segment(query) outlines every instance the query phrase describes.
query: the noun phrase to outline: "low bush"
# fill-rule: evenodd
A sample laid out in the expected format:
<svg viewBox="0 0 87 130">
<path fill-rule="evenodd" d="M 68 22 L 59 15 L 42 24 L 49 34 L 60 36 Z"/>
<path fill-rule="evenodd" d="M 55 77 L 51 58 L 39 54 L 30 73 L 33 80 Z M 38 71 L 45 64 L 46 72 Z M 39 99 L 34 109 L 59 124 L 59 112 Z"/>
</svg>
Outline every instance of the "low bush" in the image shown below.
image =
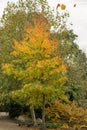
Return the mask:
<svg viewBox="0 0 87 130">
<path fill-rule="evenodd" d="M 74 102 L 70 104 L 66 104 L 59 101 L 57 101 L 53 103 L 50 105 L 51 106 L 47 108 L 46 112 L 47 112 L 46 114 L 49 120 L 53 122 L 53 123 L 57 123 L 57 124 L 61 122 L 62 123 L 63 123 L 62 127 L 72 127 L 74 129 L 79 128 L 84 125 L 87 126 L 87 110 L 82 108 L 83 107 L 80 107 Z"/>
</svg>

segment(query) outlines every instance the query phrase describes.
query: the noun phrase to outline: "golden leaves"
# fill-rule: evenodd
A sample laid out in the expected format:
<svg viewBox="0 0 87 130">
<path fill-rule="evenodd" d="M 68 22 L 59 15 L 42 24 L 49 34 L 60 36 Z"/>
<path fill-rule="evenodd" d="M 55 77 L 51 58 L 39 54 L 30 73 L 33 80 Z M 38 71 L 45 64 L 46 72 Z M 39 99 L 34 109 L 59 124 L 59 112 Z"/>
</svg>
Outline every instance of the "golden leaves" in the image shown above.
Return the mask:
<svg viewBox="0 0 87 130">
<path fill-rule="evenodd" d="M 62 4 L 61 5 L 61 10 L 65 10 L 66 9 L 66 5 Z"/>
<path fill-rule="evenodd" d="M 7 74 L 8 75 L 10 75 L 12 71 L 12 65 L 8 63 L 4 63 L 3 62 L 2 67 L 3 72 Z"/>
<path fill-rule="evenodd" d="M 27 53 L 29 52 L 29 48 L 27 42 L 25 41 L 17 42 L 15 39 L 14 42 L 13 48 L 14 50 L 11 54 L 15 56 L 21 52 L 24 53 L 28 54 Z"/>
<path fill-rule="evenodd" d="M 36 56 L 38 52 L 41 56 L 41 57 L 45 56 L 43 57 L 50 57 L 50 54 L 54 53 L 56 50 L 58 46 L 58 40 L 57 42 L 56 38 L 50 38 L 50 33 L 49 24 L 45 18 L 44 19 L 43 15 L 41 15 L 36 18 L 38 19 L 33 18 L 33 25 L 31 24 L 29 24 L 29 26 L 25 28 L 24 29 L 25 33 L 24 37 L 24 41 L 21 42 L 27 41 L 26 42 L 28 43 L 28 47 L 30 47 L 28 51 L 30 50 L 32 55 L 32 53 L 35 54 L 35 56 Z M 27 39 L 29 40 L 26 40 Z M 26 46 L 26 43 L 25 44 Z"/>
<path fill-rule="evenodd" d="M 83 108 L 78 106 L 76 103 L 77 102 L 73 102 L 69 104 L 63 103 L 59 101 L 55 101 L 55 102 L 51 104 L 49 108 L 47 108 L 47 113 L 46 113 L 49 119 L 50 118 L 54 123 L 63 122 L 65 123 L 63 124 L 62 128 L 66 128 L 70 126 L 74 129 L 78 128 L 78 125 L 79 127 L 80 125 L 79 130 L 81 126 L 84 126 L 84 124 L 87 124 L 87 110 L 83 109 Z"/>
<path fill-rule="evenodd" d="M 64 4 L 60 4 L 58 3 L 56 7 L 57 10 L 60 6 L 61 10 L 65 10 L 66 9 L 66 5 Z"/>
</svg>

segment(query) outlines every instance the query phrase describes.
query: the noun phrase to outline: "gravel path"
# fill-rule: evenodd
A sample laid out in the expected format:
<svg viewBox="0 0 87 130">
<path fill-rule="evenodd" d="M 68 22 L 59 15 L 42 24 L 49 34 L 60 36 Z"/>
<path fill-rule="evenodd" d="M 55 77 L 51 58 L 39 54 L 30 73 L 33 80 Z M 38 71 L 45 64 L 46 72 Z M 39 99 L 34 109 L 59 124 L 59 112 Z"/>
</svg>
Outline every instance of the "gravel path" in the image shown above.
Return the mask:
<svg viewBox="0 0 87 130">
<path fill-rule="evenodd" d="M 23 127 L 19 127 L 18 124 L 8 118 L 7 114 L 3 113 L 0 113 L 0 130 L 28 130 L 28 128 Z"/>
</svg>

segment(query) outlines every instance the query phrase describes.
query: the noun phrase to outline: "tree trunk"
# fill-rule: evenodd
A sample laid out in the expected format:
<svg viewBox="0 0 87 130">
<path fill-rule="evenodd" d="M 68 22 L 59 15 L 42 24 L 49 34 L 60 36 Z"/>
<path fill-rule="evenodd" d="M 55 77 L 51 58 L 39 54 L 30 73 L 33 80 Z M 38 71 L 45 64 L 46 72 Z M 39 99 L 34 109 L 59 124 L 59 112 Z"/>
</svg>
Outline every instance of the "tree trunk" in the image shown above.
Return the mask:
<svg viewBox="0 0 87 130">
<path fill-rule="evenodd" d="M 32 107 L 30 107 L 32 119 L 33 120 L 33 124 L 36 128 L 37 124 L 35 113 L 33 105 Z"/>
<path fill-rule="evenodd" d="M 42 130 L 46 130 L 45 121 L 45 95 L 43 93 L 43 102 L 42 115 Z"/>
</svg>

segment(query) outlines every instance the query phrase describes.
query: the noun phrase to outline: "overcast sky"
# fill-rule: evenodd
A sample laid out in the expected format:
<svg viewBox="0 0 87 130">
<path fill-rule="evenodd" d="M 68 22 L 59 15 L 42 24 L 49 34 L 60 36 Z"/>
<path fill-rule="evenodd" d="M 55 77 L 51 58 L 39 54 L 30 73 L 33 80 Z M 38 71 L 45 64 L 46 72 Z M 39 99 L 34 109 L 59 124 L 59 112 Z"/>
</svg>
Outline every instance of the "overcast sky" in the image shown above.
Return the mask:
<svg viewBox="0 0 87 130">
<path fill-rule="evenodd" d="M 87 0 L 48 0 L 49 3 L 51 7 L 57 8 L 56 7 L 56 6 L 58 3 L 62 3 L 60 4 L 65 3 L 67 6 L 67 10 L 69 11 L 70 15 L 70 20 L 73 24 L 73 28 L 75 33 L 78 35 L 78 39 L 77 44 L 79 45 L 80 49 L 81 49 L 86 52 L 87 55 Z M 5 8 L 8 1 L 12 2 L 13 1 L 15 2 L 19 0 L 0 0 L 0 16 L 1 18 L 4 8 Z M 76 6 L 74 9 L 73 5 L 76 4 Z"/>
</svg>

